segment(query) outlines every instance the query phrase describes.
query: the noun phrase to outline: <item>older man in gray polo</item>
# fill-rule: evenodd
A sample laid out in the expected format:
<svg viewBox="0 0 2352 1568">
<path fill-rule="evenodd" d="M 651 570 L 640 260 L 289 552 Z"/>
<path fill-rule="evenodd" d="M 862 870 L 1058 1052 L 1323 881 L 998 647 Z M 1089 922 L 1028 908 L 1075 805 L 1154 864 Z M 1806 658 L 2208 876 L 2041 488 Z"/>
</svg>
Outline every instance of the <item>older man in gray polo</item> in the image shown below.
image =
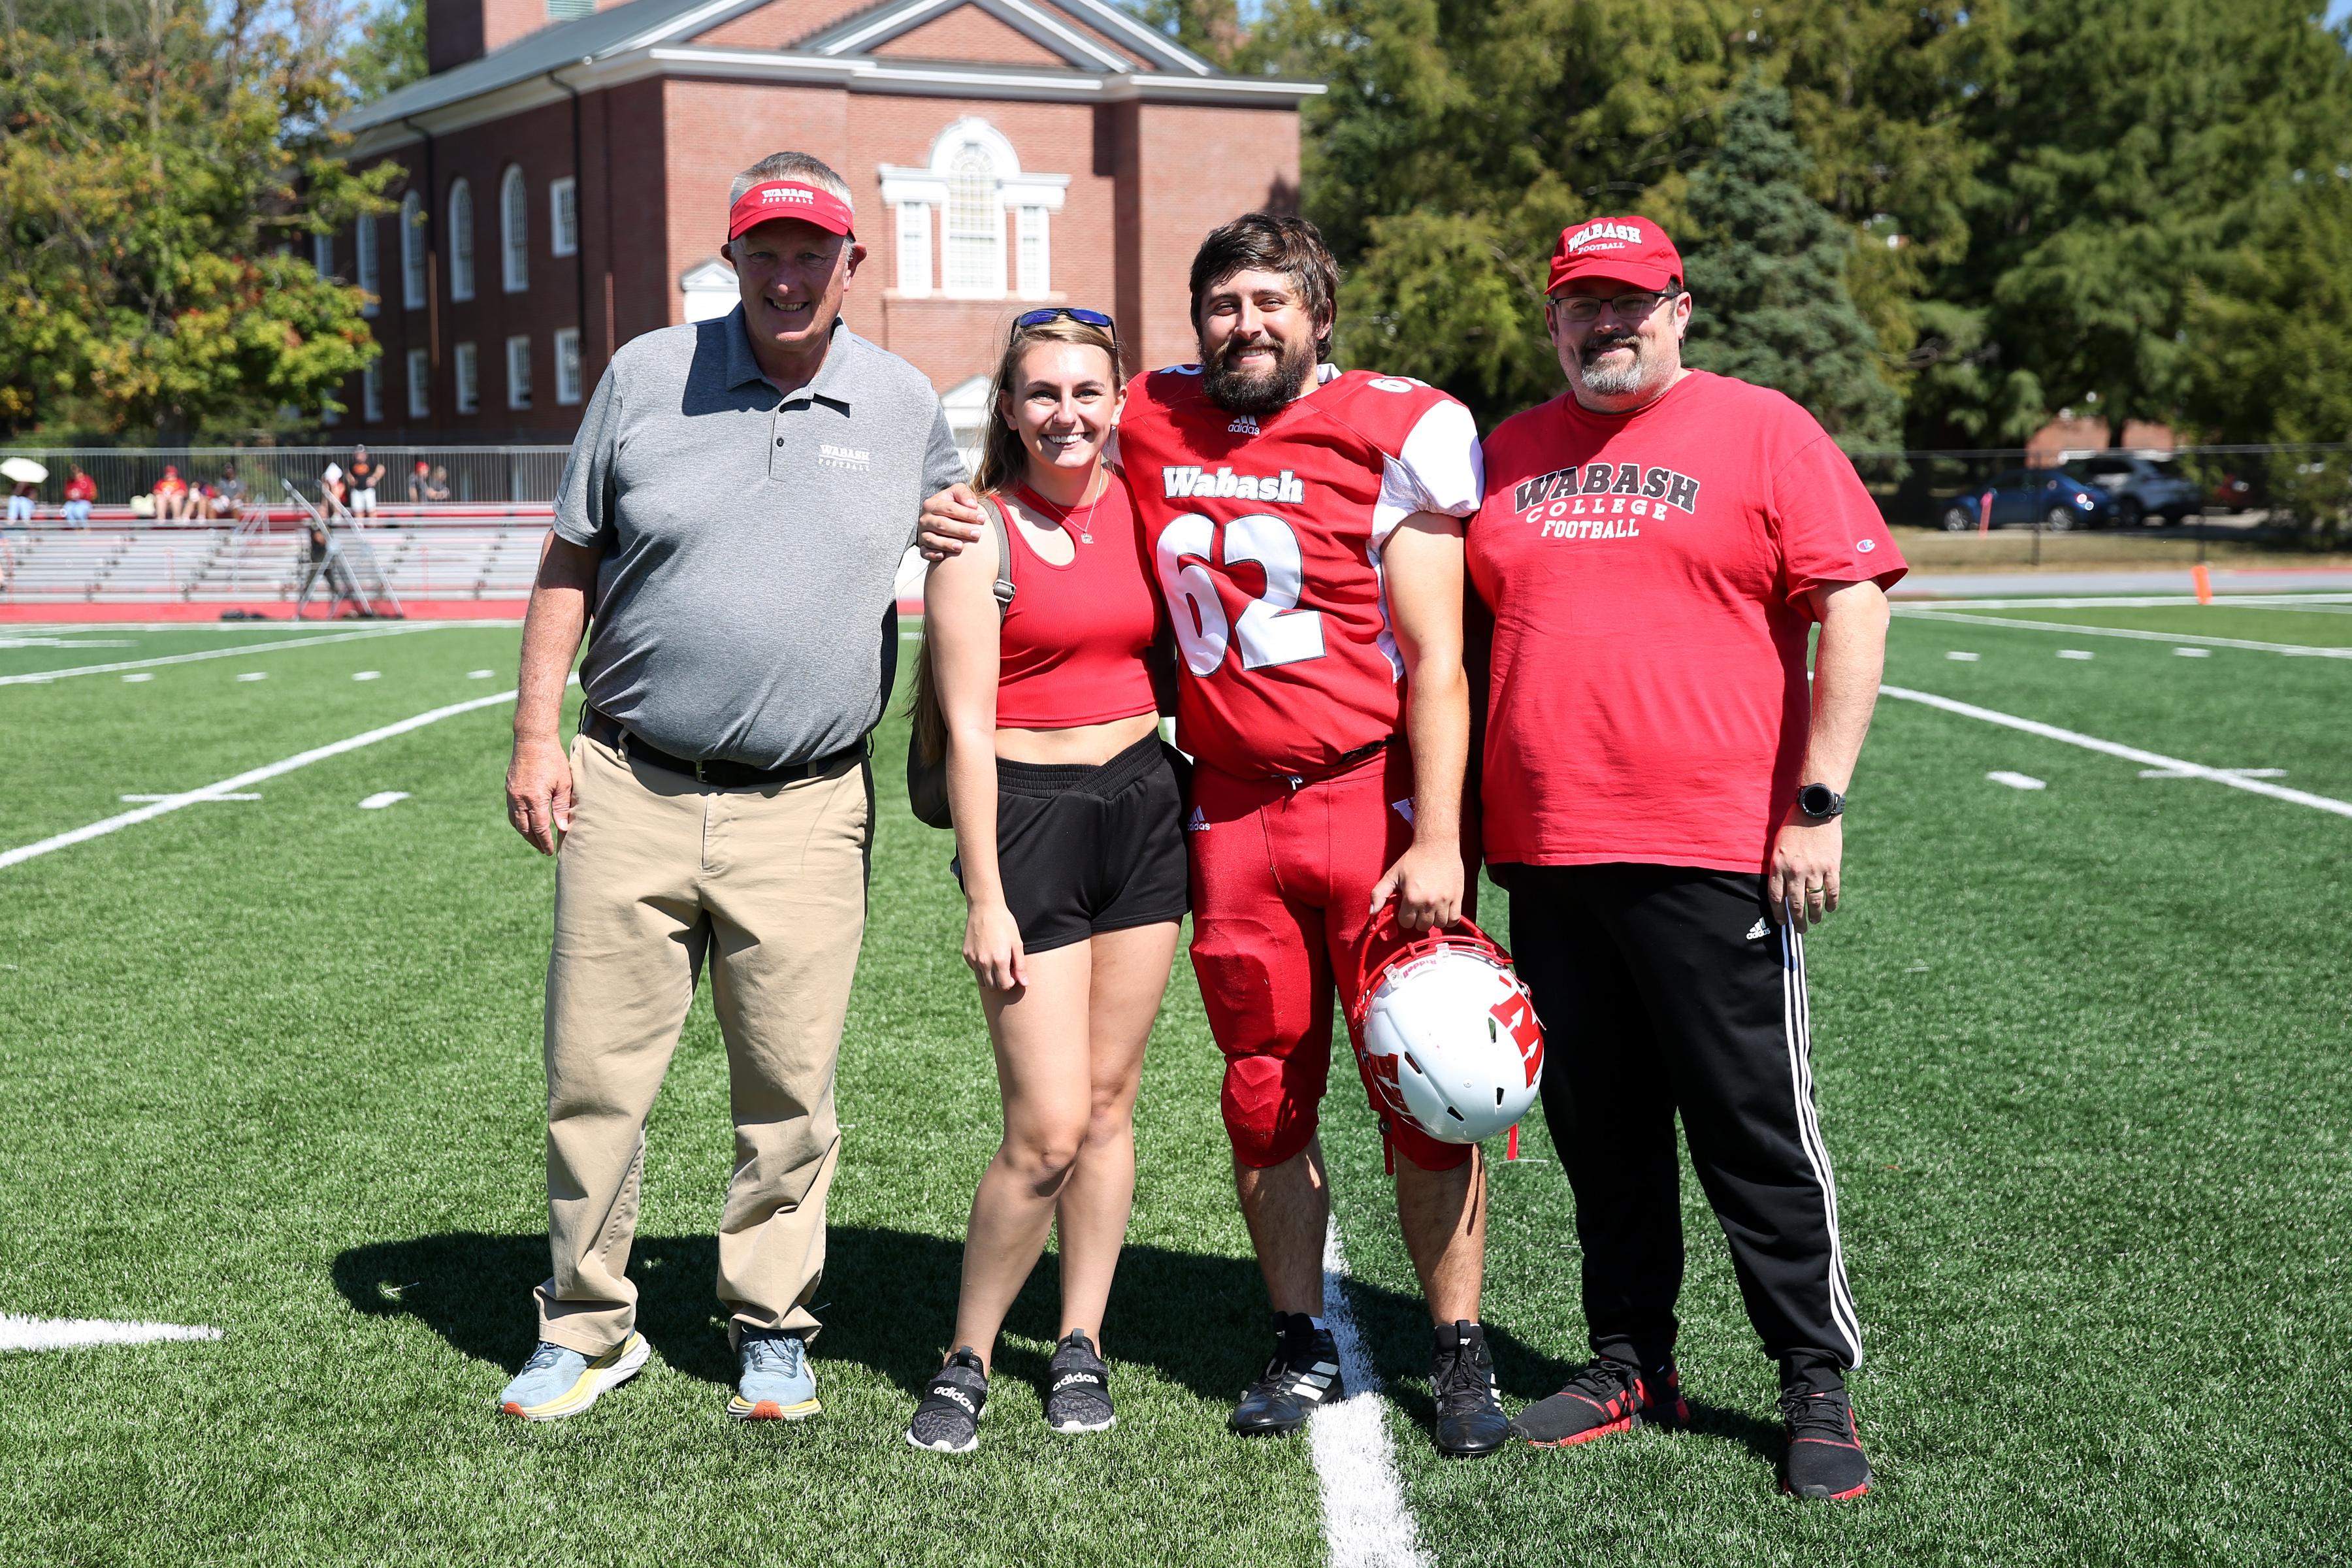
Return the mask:
<svg viewBox="0 0 2352 1568">
<path fill-rule="evenodd" d="M 780 153 L 734 180 L 724 250 L 739 275 L 742 302 L 729 317 L 642 335 L 616 353 L 583 419 L 526 622 L 508 804 L 517 831 L 559 863 L 545 1014 L 551 1277 L 537 1289 L 540 1344 L 499 1401 L 505 1413 L 539 1421 L 579 1414 L 647 1360 L 626 1268 L 638 1206 L 646 1119 L 705 963 L 730 1060 L 736 1157 L 719 1239 L 718 1287 L 740 1367 L 730 1415 L 795 1420 L 820 1408 L 805 1348 L 824 1249 L 824 1205 L 838 1151 L 834 1071 L 862 931 L 873 798 L 866 740 L 892 685 L 897 647 L 893 581 L 925 498 L 963 474 L 938 398 L 919 372 L 840 325 L 841 303 L 863 258 L 845 182 L 815 158 Z M 567 754 L 558 730 L 567 674 L 590 621 L 581 728 Z"/>
</svg>

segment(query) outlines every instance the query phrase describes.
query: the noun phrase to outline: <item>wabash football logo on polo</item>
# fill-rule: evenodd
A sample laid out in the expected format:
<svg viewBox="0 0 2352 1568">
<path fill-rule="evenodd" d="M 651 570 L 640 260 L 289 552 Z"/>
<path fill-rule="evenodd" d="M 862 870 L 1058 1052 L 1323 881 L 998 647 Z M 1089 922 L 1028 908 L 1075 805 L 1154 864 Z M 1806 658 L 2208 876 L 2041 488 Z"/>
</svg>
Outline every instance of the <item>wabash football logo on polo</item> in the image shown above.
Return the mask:
<svg viewBox="0 0 2352 1568">
<path fill-rule="evenodd" d="M 1514 508 L 1527 522 L 1541 524 L 1544 538 L 1591 539 L 1638 537 L 1642 521 L 1665 521 L 1695 511 L 1701 489 L 1700 481 L 1669 468 L 1635 463 L 1594 462 L 1555 470 L 1521 482 L 1514 490 Z"/>
</svg>

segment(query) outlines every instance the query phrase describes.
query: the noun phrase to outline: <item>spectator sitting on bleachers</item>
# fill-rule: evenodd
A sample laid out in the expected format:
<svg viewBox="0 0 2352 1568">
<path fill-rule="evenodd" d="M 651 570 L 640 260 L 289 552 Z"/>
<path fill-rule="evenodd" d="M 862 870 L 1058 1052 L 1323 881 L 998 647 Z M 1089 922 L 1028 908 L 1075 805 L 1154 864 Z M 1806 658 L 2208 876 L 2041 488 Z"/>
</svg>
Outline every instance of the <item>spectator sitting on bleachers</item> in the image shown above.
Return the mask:
<svg viewBox="0 0 2352 1568">
<path fill-rule="evenodd" d="M 179 521 L 184 519 L 190 500 L 190 491 L 186 481 L 183 479 L 174 465 L 167 465 L 162 478 L 157 480 L 152 489 L 157 519 L 163 521 Z"/>
<path fill-rule="evenodd" d="M 217 483 L 208 487 L 208 511 L 213 518 L 236 516 L 244 503 L 245 487 L 237 477 L 233 458 L 224 461 Z"/>
<path fill-rule="evenodd" d="M 426 498 L 425 492 L 430 483 L 430 468 L 426 462 L 421 459 L 415 462 L 407 480 L 407 500 L 412 504 L 423 503 Z"/>
<path fill-rule="evenodd" d="M 7 521 L 12 524 L 22 522 L 29 523 L 35 520 L 37 486 L 30 482 L 16 481 L 8 500 Z"/>
<path fill-rule="evenodd" d="M 89 522 L 92 505 L 97 496 L 96 481 L 84 471 L 79 464 L 72 464 L 70 476 L 65 487 L 63 514 L 65 521 L 75 528 L 87 529 Z"/>
<path fill-rule="evenodd" d="M 372 518 L 375 515 L 378 487 L 383 473 L 382 465 L 372 462 L 365 446 L 355 447 L 348 473 L 349 486 L 349 505 L 355 517 Z"/>
<path fill-rule="evenodd" d="M 451 490 L 446 467 L 436 466 L 425 488 L 425 500 L 436 503 L 446 502 L 451 500 Z"/>
</svg>

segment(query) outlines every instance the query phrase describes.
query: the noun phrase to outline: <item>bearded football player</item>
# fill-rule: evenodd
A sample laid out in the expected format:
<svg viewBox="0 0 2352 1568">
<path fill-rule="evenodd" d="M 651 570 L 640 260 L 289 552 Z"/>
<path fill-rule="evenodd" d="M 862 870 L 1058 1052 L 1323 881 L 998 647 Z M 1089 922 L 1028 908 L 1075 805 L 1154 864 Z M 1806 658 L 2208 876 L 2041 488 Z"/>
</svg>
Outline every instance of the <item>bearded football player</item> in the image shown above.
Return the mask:
<svg viewBox="0 0 2352 1568">
<path fill-rule="evenodd" d="M 1462 805 L 1470 720 L 1462 657 L 1463 522 L 1482 501 L 1482 458 L 1474 420 L 1463 405 L 1422 383 L 1323 363 L 1336 316 L 1337 266 L 1314 226 L 1298 217 L 1250 214 L 1208 235 L 1190 271 L 1201 363 L 1150 374 L 1132 387 L 1117 441 L 1180 650 L 1177 743 L 1196 761 L 1188 825 L 1194 928 L 1191 956 L 1225 1068 L 1221 1099 L 1244 1213 L 1274 1308 L 1275 1352 L 1229 1421 L 1241 1435 L 1290 1434 L 1346 1388 L 1324 1310 L 1322 1266 L 1330 1201 L 1317 1126 L 1329 1068 L 1334 1002 L 1352 1003 L 1357 946 L 1373 915 L 1393 901 L 1397 924 L 1416 932 L 1460 919 L 1468 898 Z M 1493 1453 L 1509 1436 L 1479 1321 L 1486 1193 L 1476 1146 L 1436 1142 L 1396 1112 L 1360 1049 L 1357 1061 L 1393 1165 L 1401 1225 L 1435 1324 L 1436 1446 L 1450 1457 Z M 982 518 L 960 486 L 926 506 L 925 548 L 947 553 L 975 535 Z"/>
</svg>

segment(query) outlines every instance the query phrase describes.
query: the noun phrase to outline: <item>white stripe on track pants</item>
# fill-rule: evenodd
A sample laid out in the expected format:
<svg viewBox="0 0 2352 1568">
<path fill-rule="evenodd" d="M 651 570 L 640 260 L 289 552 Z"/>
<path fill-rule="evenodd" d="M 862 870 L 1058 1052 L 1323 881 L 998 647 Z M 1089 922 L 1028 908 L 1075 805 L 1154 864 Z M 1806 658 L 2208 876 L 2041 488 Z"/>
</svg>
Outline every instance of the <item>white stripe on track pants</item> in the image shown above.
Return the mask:
<svg viewBox="0 0 2352 1568">
<path fill-rule="evenodd" d="M 1838 1235 L 1836 1190 L 1814 1103 L 1801 938 L 1778 925 L 1765 903 L 1761 877 L 1671 866 L 1507 867 L 1513 953 L 1546 1031 L 1544 1110 L 1576 1199 L 1584 1304 L 1593 1351 L 1654 1368 L 1671 1358 L 1684 1260 L 1675 1121 L 1679 1111 L 1695 1170 L 1728 1240 L 1748 1312 L 1769 1356 L 1858 1366 L 1864 1351 Z"/>
</svg>

